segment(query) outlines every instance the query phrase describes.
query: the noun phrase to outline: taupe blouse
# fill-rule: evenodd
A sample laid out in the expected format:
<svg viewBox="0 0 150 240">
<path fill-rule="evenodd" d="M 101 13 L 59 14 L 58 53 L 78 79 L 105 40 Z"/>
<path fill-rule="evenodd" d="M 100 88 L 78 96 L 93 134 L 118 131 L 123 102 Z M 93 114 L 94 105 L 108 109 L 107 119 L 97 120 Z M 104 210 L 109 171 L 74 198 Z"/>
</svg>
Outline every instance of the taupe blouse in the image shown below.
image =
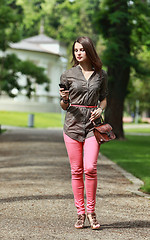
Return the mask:
<svg viewBox="0 0 150 240">
<path fill-rule="evenodd" d="M 62 74 L 60 78 L 60 83 L 65 84 L 68 90 L 69 88 L 69 93 L 70 103 L 75 105 L 96 106 L 97 106 L 100 101 L 104 100 L 108 93 L 107 86 L 107 74 L 103 69 L 101 74 L 94 71 L 94 72 L 90 77 L 88 80 L 86 80 L 79 65 L 75 66 L 77 67 L 73 67 Z M 91 111 L 92 111 L 96 108 L 89 108 L 81 107 L 69 106 L 66 113 L 64 126 L 64 130 L 65 134 L 69 136 L 71 138 L 80 142 L 84 142 L 85 139 L 89 137 L 94 136 L 93 131 L 93 125 L 89 119 L 91 115 Z M 98 122 L 101 119 L 97 119 Z"/>
</svg>

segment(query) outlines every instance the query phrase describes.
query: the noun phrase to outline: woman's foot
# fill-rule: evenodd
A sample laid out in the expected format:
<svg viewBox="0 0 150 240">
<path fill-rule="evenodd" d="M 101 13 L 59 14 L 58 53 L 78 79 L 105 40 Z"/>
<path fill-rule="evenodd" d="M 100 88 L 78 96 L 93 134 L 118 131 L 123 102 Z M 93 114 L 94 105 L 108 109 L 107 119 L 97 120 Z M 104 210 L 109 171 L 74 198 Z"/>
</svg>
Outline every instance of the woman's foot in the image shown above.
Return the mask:
<svg viewBox="0 0 150 240">
<path fill-rule="evenodd" d="M 79 214 L 77 220 L 77 222 L 75 224 L 75 228 L 80 229 L 84 228 L 84 224 L 86 216 L 85 214 Z"/>
<path fill-rule="evenodd" d="M 92 229 L 95 230 L 100 228 L 100 224 L 98 222 L 96 218 L 96 214 L 94 213 L 87 213 L 87 217 Z"/>
</svg>

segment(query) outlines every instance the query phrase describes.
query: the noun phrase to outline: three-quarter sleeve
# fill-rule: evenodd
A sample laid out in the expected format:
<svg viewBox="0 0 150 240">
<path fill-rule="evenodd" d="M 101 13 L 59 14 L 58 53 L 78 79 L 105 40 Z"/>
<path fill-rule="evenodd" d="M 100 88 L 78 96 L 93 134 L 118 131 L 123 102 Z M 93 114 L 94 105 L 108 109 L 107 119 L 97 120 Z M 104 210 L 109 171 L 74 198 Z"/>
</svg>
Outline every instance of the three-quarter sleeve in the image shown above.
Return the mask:
<svg viewBox="0 0 150 240">
<path fill-rule="evenodd" d="M 102 74 L 102 81 L 99 93 L 99 101 L 102 101 L 107 97 L 108 93 L 108 84 L 107 86 L 108 79 L 108 75 L 107 74 L 103 69 Z"/>
<path fill-rule="evenodd" d="M 60 83 L 65 85 L 68 90 L 69 88 L 69 87 L 66 75 L 67 74 L 63 73 L 60 78 Z"/>
</svg>

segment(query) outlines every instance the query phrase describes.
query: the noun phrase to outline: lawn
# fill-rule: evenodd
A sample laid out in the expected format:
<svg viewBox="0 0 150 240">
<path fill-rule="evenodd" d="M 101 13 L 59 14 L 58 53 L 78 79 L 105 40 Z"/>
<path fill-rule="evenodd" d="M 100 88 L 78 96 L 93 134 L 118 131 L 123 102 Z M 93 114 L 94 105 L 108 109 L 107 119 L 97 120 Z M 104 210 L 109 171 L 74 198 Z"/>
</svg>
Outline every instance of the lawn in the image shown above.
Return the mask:
<svg viewBox="0 0 150 240">
<path fill-rule="evenodd" d="M 62 117 L 60 113 L 34 113 L 34 127 L 36 128 L 40 128 L 57 127 L 62 127 Z M 23 127 L 27 127 L 28 125 L 28 119 L 29 113 L 25 112 L 12 112 L 0 111 L 0 124 L 3 125 L 7 125 Z"/>
<path fill-rule="evenodd" d="M 125 133 L 150 133 L 150 126 L 149 126 L 149 128 L 130 128 L 130 129 L 125 129 Z M 150 125 L 150 124 L 149 124 Z"/>
<path fill-rule="evenodd" d="M 101 150 L 102 154 L 106 156 L 113 161 L 137 177 L 144 181 L 144 185 L 142 188 L 143 191 L 150 193 L 150 136 L 132 136 L 126 135 L 126 140 L 124 141 L 120 141 L 116 140 L 105 144 L 101 146 Z"/>
<path fill-rule="evenodd" d="M 101 146 L 101 152 L 110 159 L 115 162 L 123 168 L 130 172 L 137 177 L 143 180 L 145 184 L 142 188 L 143 191 L 150 193 L 150 136 L 139 136 L 129 135 L 127 134 L 132 132 L 139 133 L 150 133 L 150 127 L 148 127 L 150 124 L 145 127 L 147 128 L 134 128 L 134 125 L 132 124 L 133 128 L 125 129 L 126 137 L 126 141 L 118 141 L 116 140 L 105 144 Z M 62 117 L 60 113 L 34 113 L 34 127 L 39 128 L 58 127 L 62 127 Z M 19 112 L 12 112 L 0 111 L 0 125 L 10 125 L 14 126 L 27 127 L 28 121 L 28 117 L 29 113 Z"/>
</svg>

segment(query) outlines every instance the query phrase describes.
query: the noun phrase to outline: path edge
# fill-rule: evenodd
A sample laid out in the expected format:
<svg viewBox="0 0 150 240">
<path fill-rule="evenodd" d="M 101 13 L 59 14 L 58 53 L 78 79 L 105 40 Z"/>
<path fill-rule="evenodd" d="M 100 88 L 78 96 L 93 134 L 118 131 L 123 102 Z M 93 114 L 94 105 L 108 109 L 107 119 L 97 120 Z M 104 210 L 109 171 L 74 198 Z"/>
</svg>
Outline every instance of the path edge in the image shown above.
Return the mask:
<svg viewBox="0 0 150 240">
<path fill-rule="evenodd" d="M 102 159 L 115 170 L 118 172 L 119 172 L 127 179 L 132 183 L 127 189 L 129 191 L 132 193 L 133 193 L 142 197 L 144 197 L 150 199 L 150 196 L 148 194 L 144 193 L 139 190 L 142 185 L 144 185 L 144 182 L 140 179 L 136 177 L 119 166 L 114 162 L 109 159 L 105 156 L 100 153 L 99 155 L 101 160 Z"/>
</svg>

